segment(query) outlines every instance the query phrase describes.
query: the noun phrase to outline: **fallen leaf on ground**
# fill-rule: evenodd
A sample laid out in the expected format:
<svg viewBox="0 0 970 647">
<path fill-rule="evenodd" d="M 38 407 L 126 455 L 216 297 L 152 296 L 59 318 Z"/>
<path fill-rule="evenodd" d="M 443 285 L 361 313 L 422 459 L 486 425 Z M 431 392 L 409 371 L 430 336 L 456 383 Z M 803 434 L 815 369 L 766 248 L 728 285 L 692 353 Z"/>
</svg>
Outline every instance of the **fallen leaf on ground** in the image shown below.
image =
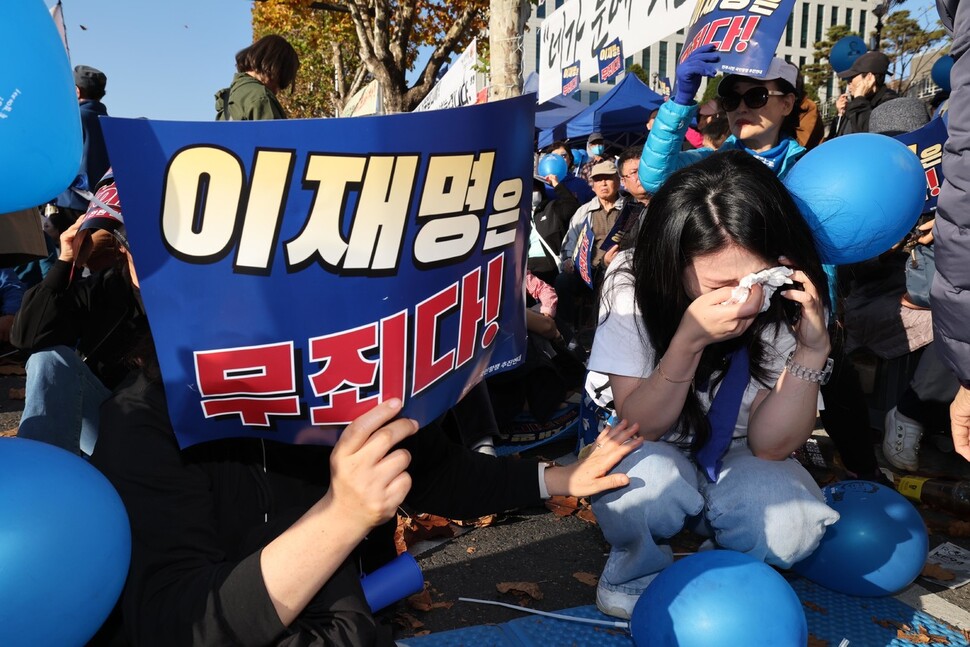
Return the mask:
<svg viewBox="0 0 970 647">
<path fill-rule="evenodd" d="M 580 582 L 587 585 L 594 587 L 598 585 L 598 576 L 591 573 L 585 572 L 576 572 L 571 575 Z"/>
<path fill-rule="evenodd" d="M 565 496 L 553 496 L 545 502 L 545 506 L 555 514 L 560 517 L 570 516 L 576 513 L 580 508 L 580 502 L 577 497 Z"/>
<path fill-rule="evenodd" d="M 543 599 L 543 594 L 537 584 L 532 582 L 521 582 L 501 582 L 496 585 L 497 590 L 501 593 L 506 593 L 513 592 L 527 595 L 533 599 L 538 600 Z"/>
<path fill-rule="evenodd" d="M 596 524 L 597 522 L 595 515 L 591 508 L 584 508 L 577 513 L 576 516 L 586 522 L 592 524 Z"/>
<path fill-rule="evenodd" d="M 0 376 L 23 376 L 27 374 L 24 367 L 19 365 L 11 364 L 9 365 L 0 365 Z"/>
<path fill-rule="evenodd" d="M 941 581 L 949 581 L 955 579 L 954 573 L 935 563 L 927 562 L 924 566 L 921 572 L 922 576 L 927 577 Z"/>
<path fill-rule="evenodd" d="M 450 520 L 455 524 L 461 527 L 467 527 L 482 528 L 494 525 L 498 519 L 498 515 L 493 514 L 484 516 L 477 519 L 467 520 Z"/>
<path fill-rule="evenodd" d="M 413 615 L 402 611 L 395 614 L 393 621 L 406 630 L 413 631 L 424 627 L 424 623 L 419 620 Z"/>
<path fill-rule="evenodd" d="M 872 622 L 876 624 L 885 628 L 896 629 L 898 630 L 901 629 L 908 632 L 911 629 L 906 625 L 892 620 L 884 619 L 879 619 L 872 617 Z"/>
<path fill-rule="evenodd" d="M 827 616 L 828 612 L 826 609 L 815 603 L 810 601 L 803 601 L 802 604 L 807 608 Z"/>
<path fill-rule="evenodd" d="M 430 593 L 426 583 L 425 589 L 420 592 L 410 596 L 407 599 L 408 606 L 418 611 L 427 612 L 433 608 Z"/>
<path fill-rule="evenodd" d="M 947 529 L 947 534 L 953 537 L 970 538 L 970 521 L 953 521 L 948 524 Z"/>
<path fill-rule="evenodd" d="M 810 633 L 808 637 L 807 647 L 829 647 L 829 642 L 826 640 L 817 637 Z"/>
<path fill-rule="evenodd" d="M 418 542 L 424 540 L 438 538 L 450 538 L 455 536 L 455 530 L 447 519 L 434 515 L 421 514 L 408 517 L 399 517 L 399 525 L 403 526 L 402 533 L 403 541 L 405 546 L 412 546 Z"/>
<path fill-rule="evenodd" d="M 14 437 L 18 434 L 19 428 L 15 427 L 7 430 L 0 431 L 0 437 Z"/>
<path fill-rule="evenodd" d="M 930 634 L 925 626 L 920 626 L 916 633 L 905 632 L 901 629 L 897 630 L 897 638 L 915 644 L 923 644 L 938 643 L 944 645 L 948 645 L 949 641 L 945 636 Z"/>
<path fill-rule="evenodd" d="M 25 400 L 26 388 L 10 388 L 8 391 L 8 399 L 13 400 Z"/>
<path fill-rule="evenodd" d="M 473 546 L 469 546 L 466 550 L 467 555 L 468 554 L 472 554 L 475 553 L 477 549 Z"/>
</svg>

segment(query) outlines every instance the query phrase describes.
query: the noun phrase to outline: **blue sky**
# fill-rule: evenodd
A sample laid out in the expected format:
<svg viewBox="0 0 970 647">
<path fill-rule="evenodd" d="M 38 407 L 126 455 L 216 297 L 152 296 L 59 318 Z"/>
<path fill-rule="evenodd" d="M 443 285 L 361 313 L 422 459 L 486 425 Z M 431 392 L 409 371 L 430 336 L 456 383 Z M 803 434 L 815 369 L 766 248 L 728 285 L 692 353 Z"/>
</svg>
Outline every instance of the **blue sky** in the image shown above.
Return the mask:
<svg viewBox="0 0 970 647">
<path fill-rule="evenodd" d="M 209 121 L 214 118 L 213 95 L 219 89 L 228 85 L 234 72 L 234 54 L 251 42 L 251 3 L 247 0 L 62 0 L 72 64 L 92 65 L 108 75 L 107 94 L 104 101 L 111 115 L 160 119 Z M 925 8 L 934 6 L 933 0 L 910 0 L 902 5 L 916 16 Z M 44 0 L 50 8 L 57 0 Z M 935 11 L 929 11 L 930 16 L 935 19 Z"/>
<path fill-rule="evenodd" d="M 186 120 L 212 120 L 214 116 L 214 92 L 230 83 L 234 70 L 234 54 L 251 42 L 251 3 L 245 0 L 62 0 L 72 65 L 85 64 L 101 69 L 108 76 L 107 93 L 103 102 L 114 116 Z M 45 0 L 48 7 L 55 5 L 57 0 Z"/>
</svg>

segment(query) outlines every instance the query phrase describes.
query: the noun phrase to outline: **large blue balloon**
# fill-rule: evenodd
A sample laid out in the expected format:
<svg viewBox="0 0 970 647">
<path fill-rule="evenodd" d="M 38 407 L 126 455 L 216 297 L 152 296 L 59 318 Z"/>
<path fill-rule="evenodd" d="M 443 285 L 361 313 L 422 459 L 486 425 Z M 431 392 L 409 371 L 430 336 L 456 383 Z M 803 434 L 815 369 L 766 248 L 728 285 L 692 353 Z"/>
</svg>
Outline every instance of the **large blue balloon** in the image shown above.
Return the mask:
<svg viewBox="0 0 970 647">
<path fill-rule="evenodd" d="M 944 55 L 935 62 L 931 70 L 931 77 L 934 83 L 940 87 L 944 92 L 951 92 L 950 74 L 955 60 L 950 55 Z"/>
<path fill-rule="evenodd" d="M 913 505 L 893 489 L 867 481 L 846 481 L 827 486 L 823 491 L 827 504 L 841 514 L 839 521 L 828 527 L 818 549 L 806 559 L 794 565 L 793 570 L 810 580 L 835 591 L 855 596 L 874 597 L 893 595 L 912 583 L 922 570 L 928 553 L 927 530 L 921 517 Z"/>
<path fill-rule="evenodd" d="M 836 265 L 855 263 L 875 257 L 886 251 L 904 237 L 914 226 L 923 209 L 926 197 L 926 176 L 919 159 L 910 149 L 896 139 L 879 134 L 860 133 L 840 137 L 826 142 L 809 152 L 796 163 L 784 180 L 813 232 L 823 262 Z"/>
<path fill-rule="evenodd" d="M 539 161 L 537 168 L 538 176 L 545 177 L 553 175 L 561 182 L 568 172 L 568 167 L 567 163 L 559 154 L 549 153 L 542 156 Z"/>
<path fill-rule="evenodd" d="M 115 605 L 124 584 L 130 560 L 131 540 L 127 515 L 119 496 L 104 476 L 84 460 L 66 451 L 40 442 L 14 438 L 0 440 L 0 472 L 3 478 L 3 495 L 0 499 L 0 590 L 5 594 L 0 608 L 0 644 L 7 646 L 22 645 L 83 645 L 94 635 Z"/>
<path fill-rule="evenodd" d="M 778 647 L 804 647 L 808 639 L 807 622 L 800 599 L 784 578 L 768 565 L 743 553 L 725 550 L 704 551 L 682 559 L 661 572 L 650 584 L 637 602 L 631 617 L 630 627 L 636 647 L 748 647 L 755 645 Z"/>
<path fill-rule="evenodd" d="M 854 61 L 861 55 L 866 53 L 868 49 L 864 40 L 858 36 L 851 35 L 842 38 L 834 44 L 830 52 L 829 61 L 831 66 L 837 74 L 849 69 Z"/>
<path fill-rule="evenodd" d="M 72 71 L 65 49 L 43 0 L 6 0 L 0 3 L 0 42 L 3 48 L 3 60 L 0 66 L 0 177 L 3 181 L 0 197 L 0 213 L 15 211 L 39 205 L 55 197 L 72 184 L 80 167 L 82 140 L 79 111 Z"/>
</svg>

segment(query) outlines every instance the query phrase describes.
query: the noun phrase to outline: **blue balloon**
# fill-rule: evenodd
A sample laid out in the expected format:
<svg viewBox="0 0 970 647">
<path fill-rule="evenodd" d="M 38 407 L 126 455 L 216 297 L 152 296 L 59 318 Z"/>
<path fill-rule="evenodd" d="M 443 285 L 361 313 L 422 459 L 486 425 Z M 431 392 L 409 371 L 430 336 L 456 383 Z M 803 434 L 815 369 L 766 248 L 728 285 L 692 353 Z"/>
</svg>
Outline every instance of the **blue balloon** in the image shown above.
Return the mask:
<svg viewBox="0 0 970 647">
<path fill-rule="evenodd" d="M 0 172 L 4 189 L 0 194 L 0 214 L 36 206 L 54 198 L 73 183 L 80 166 L 82 141 L 79 110 L 73 76 L 65 49 L 43 0 L 12 0 L 0 3 L 0 40 L 4 49 L 4 58 L 0 74 Z"/>
<path fill-rule="evenodd" d="M 566 161 L 560 156 L 554 153 L 549 153 L 542 156 L 539 161 L 537 168 L 538 175 L 542 177 L 553 175 L 561 182 L 568 172 L 568 166 Z"/>
<path fill-rule="evenodd" d="M 46 443 L 14 438 L 0 440 L 0 472 L 3 476 L 5 493 L 0 500 L 0 517 L 3 521 L 3 531 L 0 535 L 0 589 L 7 594 L 0 608 L 0 645 L 83 645 L 96 633 L 115 605 L 124 584 L 130 560 L 131 540 L 127 514 L 118 494 L 102 474 L 80 457 Z"/>
<path fill-rule="evenodd" d="M 792 588 L 779 573 L 761 561 L 742 553 L 725 550 L 712 550 L 698 553 L 682 559 L 665 569 L 651 582 L 636 604 L 629 624 L 636 647 L 736 647 L 749 647 L 753 645 L 770 645 L 774 647 L 803 647 L 808 641 L 807 621 L 801 602 Z"/>
<path fill-rule="evenodd" d="M 842 38 L 834 44 L 830 52 L 829 59 L 830 65 L 836 73 L 841 73 L 849 69 L 854 61 L 860 56 L 868 51 L 865 41 L 859 36 L 850 35 Z"/>
<path fill-rule="evenodd" d="M 922 570 L 928 553 L 927 529 L 920 515 L 911 503 L 893 489 L 867 481 L 845 481 L 828 486 L 822 490 L 827 504 L 841 514 L 839 521 L 828 527 L 819 546 L 813 554 L 793 566 L 793 570 L 815 583 L 838 592 L 861 597 L 877 597 L 893 595 L 912 583 Z"/>
<path fill-rule="evenodd" d="M 955 60 L 950 55 L 944 55 L 935 62 L 931 70 L 931 77 L 934 83 L 946 92 L 951 92 L 950 74 Z"/>
<path fill-rule="evenodd" d="M 912 229 L 923 210 L 926 197 L 926 176 L 919 159 L 910 149 L 896 139 L 878 134 L 860 133 L 840 137 L 826 142 L 805 154 L 785 177 L 784 181 L 813 232 L 823 262 L 836 265 L 854 263 L 873 258 L 886 251 L 900 240 Z"/>
</svg>

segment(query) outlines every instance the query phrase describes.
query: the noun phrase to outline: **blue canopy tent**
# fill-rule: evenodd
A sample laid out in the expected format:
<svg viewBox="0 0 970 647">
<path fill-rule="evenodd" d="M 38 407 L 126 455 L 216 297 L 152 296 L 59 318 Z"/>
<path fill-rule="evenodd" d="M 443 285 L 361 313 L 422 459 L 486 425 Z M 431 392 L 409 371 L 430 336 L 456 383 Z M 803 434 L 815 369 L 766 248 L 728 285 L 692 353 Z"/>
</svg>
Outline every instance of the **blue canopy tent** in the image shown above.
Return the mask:
<svg viewBox="0 0 970 647">
<path fill-rule="evenodd" d="M 587 108 L 585 104 L 566 96 L 559 95 L 537 106 L 535 118 L 535 126 L 538 131 L 550 129 L 570 119 Z M 538 92 L 538 76 L 537 72 L 532 72 L 526 79 L 523 86 L 523 94 Z"/>
<path fill-rule="evenodd" d="M 541 131 L 538 140 L 539 148 L 543 147 L 556 140 L 581 138 L 598 131 L 611 141 L 624 145 L 630 145 L 637 140 L 641 140 L 646 134 L 646 123 L 651 112 L 663 103 L 662 96 L 651 90 L 634 74 L 627 74 L 612 90 L 582 112 L 565 122 Z"/>
</svg>

